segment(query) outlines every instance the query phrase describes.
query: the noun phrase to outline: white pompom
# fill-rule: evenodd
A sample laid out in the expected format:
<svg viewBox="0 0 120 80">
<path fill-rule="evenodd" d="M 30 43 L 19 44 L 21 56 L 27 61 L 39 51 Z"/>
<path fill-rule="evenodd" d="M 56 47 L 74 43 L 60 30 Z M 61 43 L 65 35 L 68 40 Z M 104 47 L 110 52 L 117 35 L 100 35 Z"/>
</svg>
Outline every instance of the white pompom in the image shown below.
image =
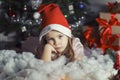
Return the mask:
<svg viewBox="0 0 120 80">
<path fill-rule="evenodd" d="M 33 15 L 33 16 L 35 19 L 39 19 L 40 17 L 40 13 L 39 12 L 35 12 Z"/>
</svg>

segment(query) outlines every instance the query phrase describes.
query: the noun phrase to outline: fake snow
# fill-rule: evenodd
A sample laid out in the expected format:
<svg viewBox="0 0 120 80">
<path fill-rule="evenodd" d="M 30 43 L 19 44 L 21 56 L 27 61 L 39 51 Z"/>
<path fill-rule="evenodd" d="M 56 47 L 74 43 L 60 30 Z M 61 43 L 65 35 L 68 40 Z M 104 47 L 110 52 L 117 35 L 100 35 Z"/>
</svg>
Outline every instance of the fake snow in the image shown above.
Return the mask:
<svg viewBox="0 0 120 80">
<path fill-rule="evenodd" d="M 85 52 L 90 56 L 84 56 L 82 60 L 81 61 L 77 61 L 71 62 L 65 65 L 66 61 L 66 58 L 63 56 L 62 56 L 58 59 L 54 61 L 49 62 L 45 62 L 39 59 L 36 59 L 32 53 L 28 52 L 17 53 L 13 50 L 0 50 L 0 80 L 61 80 L 59 79 L 66 75 L 69 76 L 70 80 L 109 80 L 108 78 L 112 75 L 116 74 L 118 72 L 113 68 L 113 64 L 114 64 L 112 60 L 109 56 L 110 55 L 102 55 L 102 51 L 99 49 L 89 49 L 89 52 L 87 53 L 87 51 Z"/>
</svg>

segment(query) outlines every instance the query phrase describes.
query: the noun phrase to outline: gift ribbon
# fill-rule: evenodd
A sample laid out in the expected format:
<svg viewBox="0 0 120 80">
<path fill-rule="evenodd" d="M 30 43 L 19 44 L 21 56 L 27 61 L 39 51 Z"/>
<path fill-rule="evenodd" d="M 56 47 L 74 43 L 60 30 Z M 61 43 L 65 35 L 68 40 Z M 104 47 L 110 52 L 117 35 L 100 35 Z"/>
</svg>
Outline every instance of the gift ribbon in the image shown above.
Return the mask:
<svg viewBox="0 0 120 80">
<path fill-rule="evenodd" d="M 93 30 L 94 29 L 90 26 L 89 25 L 87 30 L 83 32 L 83 36 L 84 35 L 86 40 L 89 44 L 89 45 L 91 48 L 94 44 L 96 40 L 97 39 L 92 37 Z"/>
<path fill-rule="evenodd" d="M 115 34 L 113 37 L 112 32 L 112 25 L 115 25 L 120 26 L 120 22 L 117 22 L 119 21 L 115 18 L 115 14 L 111 14 L 110 17 L 111 15 L 109 23 L 107 20 L 99 18 L 96 18 L 96 20 L 99 24 L 101 28 L 102 27 L 100 30 L 100 36 L 101 38 L 100 39 L 101 47 L 103 50 L 105 52 L 107 48 L 110 48 L 114 50 L 120 50 L 120 46 L 116 46 L 110 45 L 118 38 L 120 38 L 120 36 L 117 35 L 119 34 Z M 113 41 L 113 39 L 114 39 L 114 40 Z M 106 41 L 108 42 L 105 42 Z"/>
<path fill-rule="evenodd" d="M 107 20 L 99 18 L 96 18 L 96 21 L 99 23 L 100 27 L 103 27 L 99 29 L 101 30 L 99 31 L 100 33 L 100 40 L 101 46 L 100 47 L 103 51 L 105 54 L 106 49 L 110 46 L 106 44 L 108 43 L 104 41 L 109 41 L 109 37 L 111 36 L 112 32 L 111 33 L 112 29 L 111 31 L 111 26 L 107 21 Z"/>
<path fill-rule="evenodd" d="M 117 15 L 113 13 L 111 13 L 110 16 L 109 24 L 111 25 L 115 25 L 120 26 L 120 22 L 118 20 L 115 16 Z"/>
<path fill-rule="evenodd" d="M 109 11 L 112 12 L 113 7 L 119 3 L 116 1 L 115 2 L 111 3 L 113 2 L 108 2 L 105 4 L 109 7 Z"/>
<path fill-rule="evenodd" d="M 120 50 L 120 46 L 118 45 L 113 45 L 111 44 L 115 42 L 114 41 L 118 38 L 120 38 L 120 34 L 114 34 L 116 35 L 112 35 L 109 40 L 108 44 L 112 50 L 116 50 L 114 51 Z"/>
<path fill-rule="evenodd" d="M 115 25 L 120 26 L 120 22 L 117 22 L 119 21 L 115 18 L 115 14 L 111 14 L 110 17 L 111 15 L 109 22 L 107 20 L 99 18 L 96 18 L 96 20 L 99 24 L 101 28 L 99 31 L 100 31 L 100 42 L 101 46 L 98 46 L 100 45 L 96 42 L 97 38 L 92 37 L 93 29 L 94 28 L 90 26 L 89 25 L 87 30 L 83 32 L 83 36 L 84 35 L 86 39 L 89 44 L 90 47 L 95 46 L 93 47 L 100 47 L 103 51 L 105 54 L 106 50 L 106 49 L 110 48 L 114 50 L 120 50 L 120 46 L 114 45 L 111 44 L 118 38 L 120 38 L 120 34 L 118 34 L 112 35 L 112 25 Z M 97 43 L 96 46 L 93 44 L 96 43 Z"/>
<path fill-rule="evenodd" d="M 114 50 L 116 50 L 114 51 L 120 50 L 120 46 L 118 45 L 119 46 L 116 45 L 111 45 L 114 41 L 118 38 L 120 38 L 120 34 L 114 34 L 116 35 L 111 35 L 110 39 L 109 40 L 108 45 L 110 45 L 112 46 L 109 47 Z M 112 26 L 113 25 L 118 25 L 116 26 L 120 27 L 120 23 L 116 17 L 115 19 L 116 14 L 111 13 L 110 18 L 109 24 Z M 112 33 L 112 30 L 111 31 Z"/>
</svg>

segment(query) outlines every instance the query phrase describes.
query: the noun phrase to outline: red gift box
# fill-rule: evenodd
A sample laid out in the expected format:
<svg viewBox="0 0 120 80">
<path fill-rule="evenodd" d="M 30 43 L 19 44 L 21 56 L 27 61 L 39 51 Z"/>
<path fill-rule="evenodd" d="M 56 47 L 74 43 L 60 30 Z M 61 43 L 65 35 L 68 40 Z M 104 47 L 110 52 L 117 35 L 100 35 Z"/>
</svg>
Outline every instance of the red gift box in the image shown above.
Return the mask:
<svg viewBox="0 0 120 80">
<path fill-rule="evenodd" d="M 104 46 L 104 43 L 107 48 L 111 48 L 115 50 L 120 50 L 120 14 L 116 14 L 108 13 L 101 12 L 100 14 L 100 18 L 95 19 L 98 21 L 99 25 L 99 28 L 101 39 L 102 37 L 101 41 L 103 42 L 101 42 Z"/>
<path fill-rule="evenodd" d="M 111 13 L 104 12 L 100 12 L 100 18 L 104 19 L 108 21 L 111 19 Z M 118 13 L 116 13 L 115 16 L 115 18 L 119 19 L 117 20 L 120 21 L 120 14 Z"/>
</svg>

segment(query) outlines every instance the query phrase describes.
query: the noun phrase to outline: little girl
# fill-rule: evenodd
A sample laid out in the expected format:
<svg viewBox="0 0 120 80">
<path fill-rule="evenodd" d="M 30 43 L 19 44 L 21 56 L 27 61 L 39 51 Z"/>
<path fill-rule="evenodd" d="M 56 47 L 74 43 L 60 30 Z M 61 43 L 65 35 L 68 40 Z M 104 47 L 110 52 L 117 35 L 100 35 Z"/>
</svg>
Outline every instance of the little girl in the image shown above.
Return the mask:
<svg viewBox="0 0 120 80">
<path fill-rule="evenodd" d="M 63 55 L 70 61 L 76 60 L 80 60 L 82 58 L 84 50 L 83 52 L 83 46 L 80 41 L 79 38 L 75 38 L 71 33 L 71 30 L 68 23 L 66 18 L 65 18 L 57 4 L 53 4 L 53 3 L 51 4 L 47 4 L 41 5 L 39 9 L 38 9 L 40 14 L 41 12 L 42 20 L 41 24 L 40 28 L 41 26 L 41 31 L 39 39 L 40 43 L 39 52 L 39 54 L 37 54 L 37 57 L 45 61 L 50 61 L 55 60 L 61 56 Z"/>
</svg>

